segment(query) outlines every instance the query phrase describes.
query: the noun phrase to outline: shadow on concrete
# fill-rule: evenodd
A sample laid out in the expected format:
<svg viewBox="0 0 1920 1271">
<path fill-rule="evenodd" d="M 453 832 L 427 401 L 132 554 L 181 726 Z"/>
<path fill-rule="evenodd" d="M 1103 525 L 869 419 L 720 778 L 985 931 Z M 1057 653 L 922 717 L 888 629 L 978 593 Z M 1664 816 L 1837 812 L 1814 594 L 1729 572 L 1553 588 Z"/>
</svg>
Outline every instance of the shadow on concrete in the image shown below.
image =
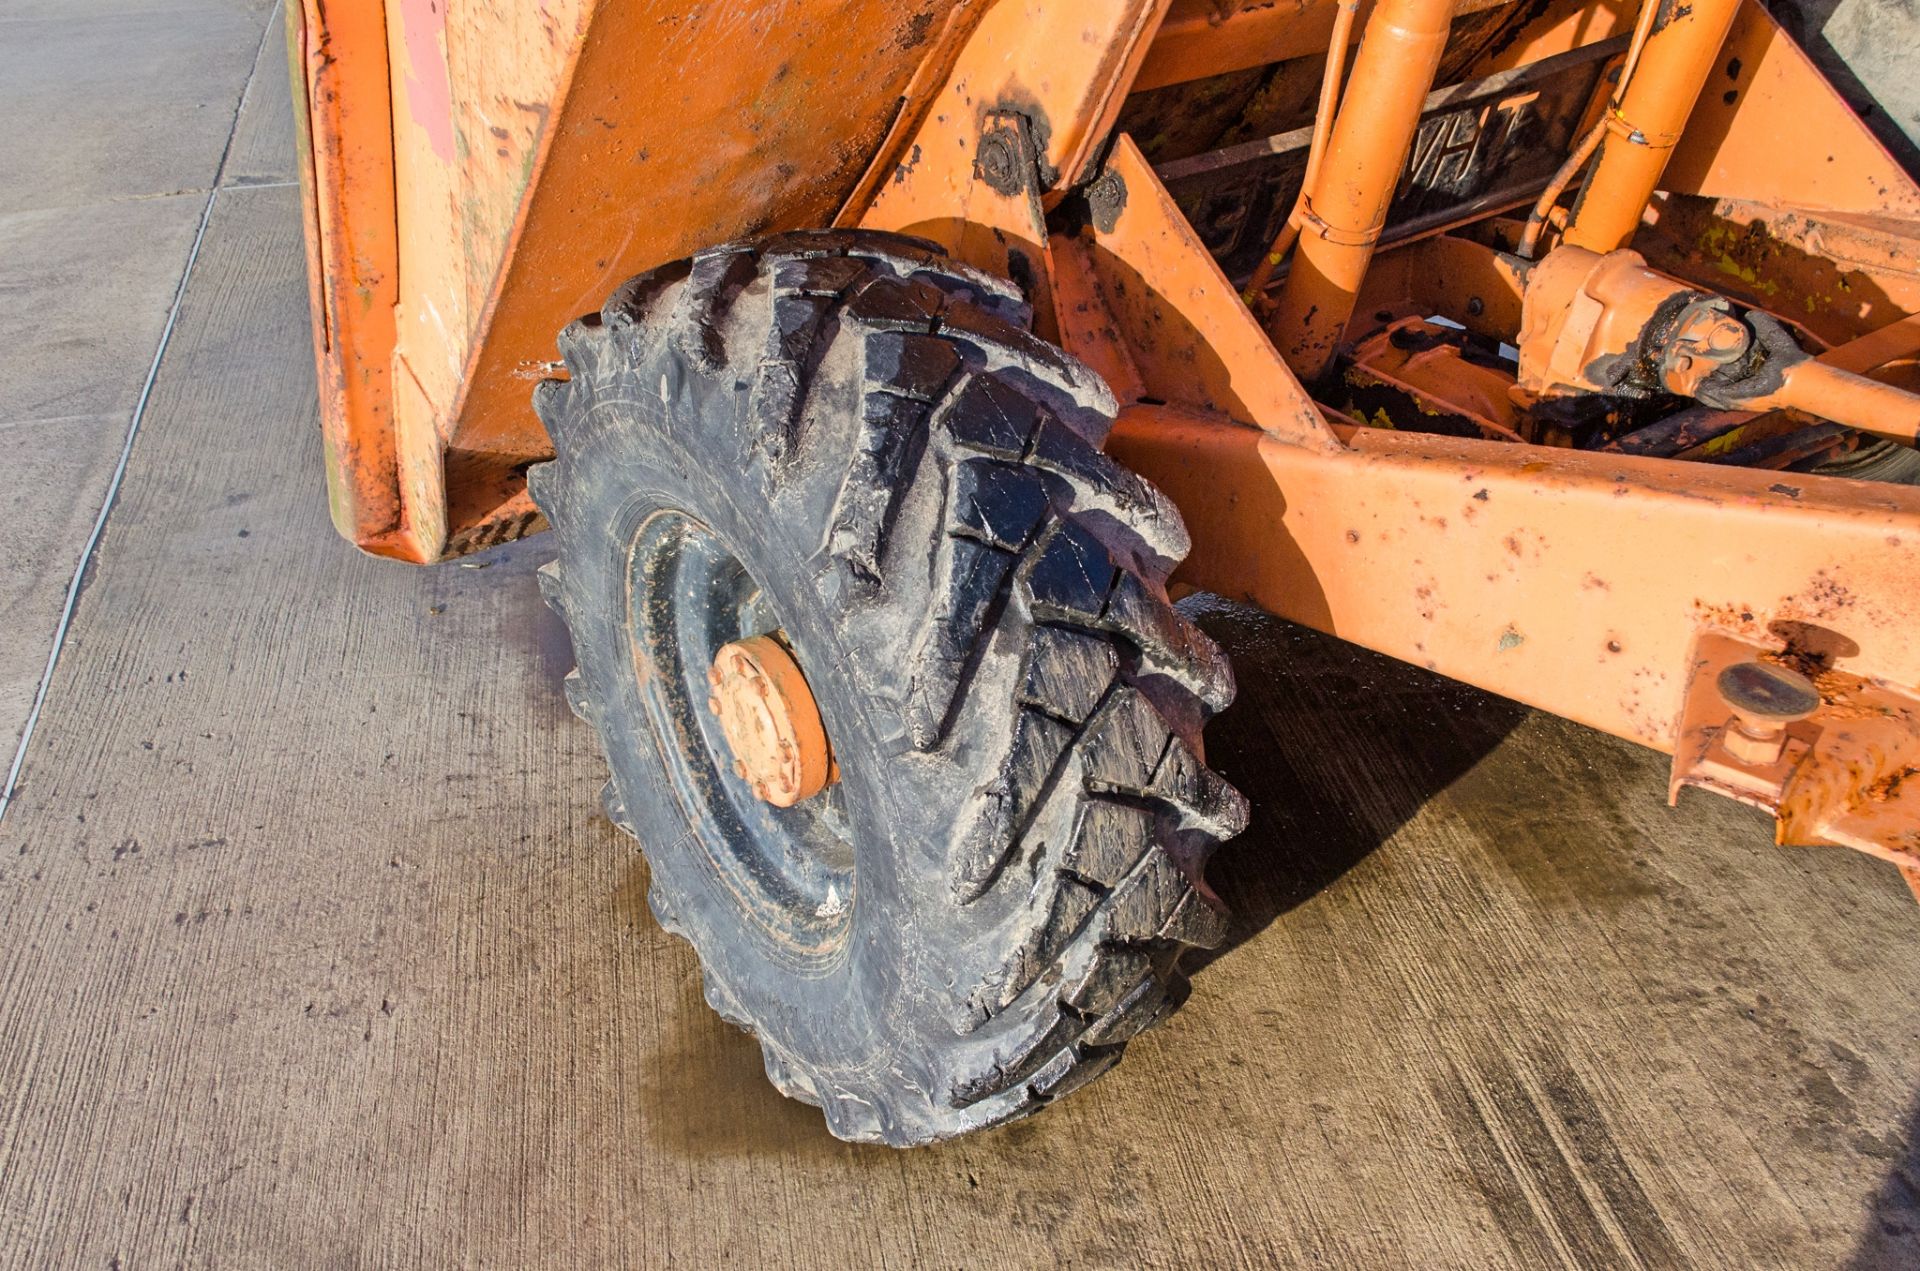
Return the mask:
<svg viewBox="0 0 1920 1271">
<path fill-rule="evenodd" d="M 1868 1218 L 1857 1247 L 1846 1265 L 1853 1271 L 1890 1271 L 1920 1266 L 1920 1097 L 1916 1100 L 1907 1117 L 1900 1154 L 1893 1162 L 1881 1184 L 1868 1203 Z"/>
<path fill-rule="evenodd" d="M 1529 712 L 1519 704 L 1218 597 L 1201 595 L 1180 604 L 1229 653 L 1239 686 L 1236 702 L 1206 730 L 1207 760 L 1245 794 L 1253 807 L 1250 829 L 1216 851 L 1207 878 L 1234 912 L 1228 937 L 1219 950 L 1189 955 L 1188 970 L 1199 969 L 1253 938 L 1279 917 L 1330 886 L 1385 841 L 1420 808 L 1494 749 Z"/>
</svg>

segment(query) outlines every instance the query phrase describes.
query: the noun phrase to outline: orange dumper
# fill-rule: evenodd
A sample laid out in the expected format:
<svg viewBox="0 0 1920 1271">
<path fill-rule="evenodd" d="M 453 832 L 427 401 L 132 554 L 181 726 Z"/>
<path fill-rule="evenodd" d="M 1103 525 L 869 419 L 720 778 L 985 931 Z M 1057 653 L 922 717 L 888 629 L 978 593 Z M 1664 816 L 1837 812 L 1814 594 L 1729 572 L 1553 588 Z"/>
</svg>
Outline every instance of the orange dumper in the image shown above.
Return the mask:
<svg viewBox="0 0 1920 1271">
<path fill-rule="evenodd" d="M 1855 847 L 1920 880 L 1920 458 L 1920 187 L 1752 0 L 819 0 L 811 3 L 419 0 L 289 5 L 330 498 L 339 531 L 367 552 L 424 565 L 550 528 L 556 560 L 541 575 L 579 660 L 565 687 L 608 753 L 607 815 L 645 845 L 654 914 L 698 950 L 713 1008 L 759 1037 L 770 1078 L 845 1138 L 914 1145 L 1029 1114 L 1101 1072 L 1186 995 L 1181 955 L 1223 935 L 1204 862 L 1251 814 L 1206 763 L 1201 730 L 1235 691 L 1227 659 L 1172 602 L 1188 589 L 1211 590 L 1673 755 L 1672 792 L 1692 785 L 1771 810 L 1780 844 Z"/>
</svg>

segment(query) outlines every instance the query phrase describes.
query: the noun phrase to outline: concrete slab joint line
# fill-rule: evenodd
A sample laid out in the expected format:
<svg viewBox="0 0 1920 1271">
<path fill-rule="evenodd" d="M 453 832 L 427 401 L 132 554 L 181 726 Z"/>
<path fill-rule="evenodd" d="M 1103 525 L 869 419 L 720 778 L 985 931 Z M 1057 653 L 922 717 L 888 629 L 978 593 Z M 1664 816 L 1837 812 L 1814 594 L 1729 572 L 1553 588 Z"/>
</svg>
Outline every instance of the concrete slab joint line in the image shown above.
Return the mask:
<svg viewBox="0 0 1920 1271">
<path fill-rule="evenodd" d="M 267 16 L 253 54 L 252 67 L 234 100 L 230 125 L 181 275 L 170 300 L 167 316 L 129 420 L 125 438 L 93 525 L 70 578 L 48 655 L 0 794 L 0 821 L 10 808 L 24 763 L 69 631 L 84 581 L 125 477 L 128 462 L 167 351 L 221 187 L 240 122 L 241 108 L 258 70 L 260 55 L 272 34 L 280 29 L 277 5 Z"/>
</svg>

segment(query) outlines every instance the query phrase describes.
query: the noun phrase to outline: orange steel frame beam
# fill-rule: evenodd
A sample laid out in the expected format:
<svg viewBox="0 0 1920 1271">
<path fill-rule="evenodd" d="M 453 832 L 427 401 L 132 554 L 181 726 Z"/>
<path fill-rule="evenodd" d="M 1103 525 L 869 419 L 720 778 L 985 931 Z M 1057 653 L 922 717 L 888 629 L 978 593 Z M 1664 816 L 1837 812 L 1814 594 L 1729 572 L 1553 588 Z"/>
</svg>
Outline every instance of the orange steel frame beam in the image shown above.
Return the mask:
<svg viewBox="0 0 1920 1271">
<path fill-rule="evenodd" d="M 832 221 L 920 234 L 1029 286 L 1041 329 L 1104 374 L 1124 407 L 1112 447 L 1180 505 L 1196 544 L 1181 578 L 1415 663 L 1670 753 L 1694 736 L 1696 649 L 1708 634 L 1760 651 L 1790 649 L 1797 631 L 1822 630 L 1847 650 L 1846 668 L 1897 695 L 1920 688 L 1920 634 L 1910 581 L 1920 574 L 1920 491 L 1826 478 L 1347 426 L 1315 400 L 1250 312 L 1130 138 L 1113 130 L 1127 92 L 1303 51 L 1311 42 L 1259 4 L 1210 24 L 1191 0 L 1130 0 L 1096 7 L 1042 0 L 924 6 L 923 52 L 887 80 L 898 101 L 833 205 L 804 183 L 759 222 L 767 229 Z M 598 109 L 641 34 L 587 7 L 570 81 L 540 147 L 454 410 L 430 436 L 395 428 L 391 413 L 392 178 L 361 91 L 387 73 L 380 41 L 342 40 L 344 11 L 327 10 L 332 46 L 312 39 L 319 6 L 307 0 L 292 12 L 304 52 L 314 156 L 309 184 L 325 411 L 337 471 L 336 520 L 366 548 L 421 560 L 487 542 L 472 526 L 533 527 L 488 509 L 518 511 L 511 467 L 493 476 L 476 514 L 447 516 L 466 497 L 436 467 L 450 438 L 492 433 L 512 458 L 538 457 L 514 368 L 532 359 L 529 331 L 551 333 L 624 275 L 708 244 L 692 237 L 726 225 L 730 184 L 636 248 L 633 233 L 573 213 L 639 196 L 595 169 Z M 1920 193 L 1807 69 L 1775 49 L 1741 89 L 1700 98 L 1722 133 L 1717 160 L 1675 151 L 1672 166 L 1702 196 L 1744 198 L 1732 161 L 1757 150 L 1738 113 L 1818 119 L 1849 172 L 1764 175 L 1769 195 L 1843 216 L 1920 207 Z M 1471 321 L 1492 328 L 1517 316 L 1522 282 L 1474 243 L 1445 237 L 1402 250 L 1439 265 L 1415 290 L 1485 297 Z M 1554 0 L 1500 66 L 1614 34 L 1632 8 Z M 1391 249 L 1339 285 L 1362 312 L 1399 269 Z M 1733 39 L 1769 49 L 1766 20 L 1749 4 Z M 606 109 L 624 120 L 651 108 L 653 97 L 616 95 Z M 1615 233 L 1598 207 L 1576 211 L 1575 225 Z M 1765 100 L 1760 84 L 1789 83 L 1805 100 Z M 1078 190 L 1095 214 L 1062 217 L 1063 200 Z M 1304 4 L 1324 39 L 1332 4 Z M 584 245 L 592 268 L 567 265 L 568 252 Z M 654 195 L 649 216 L 677 215 Z"/>
<path fill-rule="evenodd" d="M 1205 413 L 1137 404 L 1124 410 L 1109 447 L 1176 500 L 1195 543 L 1183 580 L 1656 749 L 1674 749 L 1692 645 L 1702 628 L 1777 647 L 1786 623 L 1811 624 L 1843 634 L 1860 646 L 1852 662 L 1898 685 L 1920 684 L 1920 631 L 1910 596 L 1920 563 L 1920 488 L 1886 485 L 1864 491 L 1848 480 L 1375 429 L 1354 429 L 1340 450 L 1307 449 Z"/>
</svg>

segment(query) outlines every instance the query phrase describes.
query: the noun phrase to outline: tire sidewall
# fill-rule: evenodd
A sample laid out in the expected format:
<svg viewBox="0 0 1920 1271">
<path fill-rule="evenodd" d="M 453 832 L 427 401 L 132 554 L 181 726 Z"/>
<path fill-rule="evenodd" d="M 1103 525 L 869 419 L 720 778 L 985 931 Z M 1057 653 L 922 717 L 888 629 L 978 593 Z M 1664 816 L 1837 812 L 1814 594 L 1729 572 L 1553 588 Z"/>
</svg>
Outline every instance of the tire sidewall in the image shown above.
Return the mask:
<svg viewBox="0 0 1920 1271">
<path fill-rule="evenodd" d="M 878 695 L 859 667 L 885 639 L 851 640 L 854 630 L 884 630 L 892 617 L 881 604 L 848 623 L 823 594 L 835 590 L 819 542 L 794 538 L 792 531 L 823 534 L 834 488 L 801 472 L 768 481 L 767 461 L 748 444 L 747 394 L 729 378 L 693 374 L 671 348 L 649 350 L 592 386 L 572 455 L 574 512 L 559 528 L 566 573 L 578 588 L 574 640 L 581 671 L 602 709 L 598 718 L 616 788 L 656 877 L 665 878 L 676 924 L 707 958 L 708 996 L 717 1010 L 737 1021 L 751 1020 L 762 1042 L 801 1066 L 825 1103 L 875 1087 L 916 1087 L 928 1103 L 944 1103 L 935 1064 L 917 1042 L 927 1022 L 946 1018 L 945 1006 L 930 1006 L 925 959 L 946 941 L 920 924 L 927 902 L 906 854 L 943 835 L 950 818 L 939 780 L 911 779 L 937 776 L 934 756 L 915 756 L 903 766 L 898 704 Z M 797 958 L 738 901 L 713 856 L 712 829 L 671 774 L 684 742 L 662 727 L 667 678 L 640 655 L 628 593 L 629 565 L 641 525 L 659 509 L 679 513 L 710 527 L 763 588 L 808 679 L 839 765 L 855 857 L 851 922 L 834 957 Z"/>
</svg>

